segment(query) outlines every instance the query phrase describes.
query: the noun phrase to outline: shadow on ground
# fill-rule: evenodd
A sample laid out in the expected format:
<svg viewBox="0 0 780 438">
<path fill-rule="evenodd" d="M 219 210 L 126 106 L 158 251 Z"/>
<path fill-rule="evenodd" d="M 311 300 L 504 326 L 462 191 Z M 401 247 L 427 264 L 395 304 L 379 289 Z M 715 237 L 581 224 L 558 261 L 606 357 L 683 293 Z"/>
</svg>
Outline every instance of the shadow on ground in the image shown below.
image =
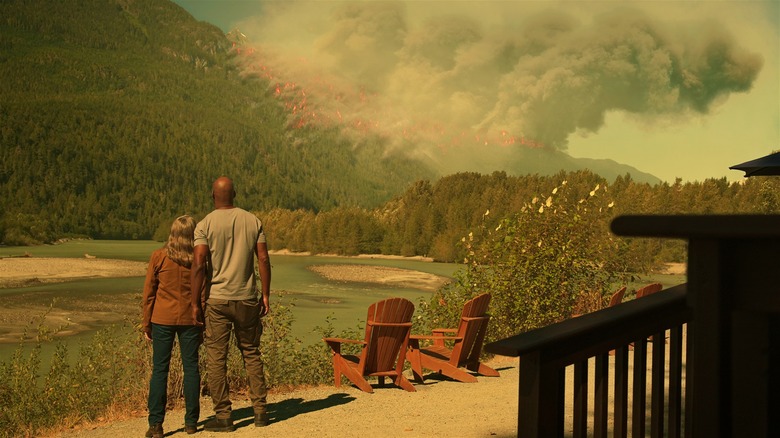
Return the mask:
<svg viewBox="0 0 780 438">
<path fill-rule="evenodd" d="M 345 404 L 355 400 L 355 397 L 349 395 L 344 393 L 335 393 L 323 399 L 306 401 L 302 398 L 293 398 L 274 403 L 269 403 L 267 407 L 270 423 L 285 421 L 298 415 L 321 410 Z M 253 424 L 254 412 L 251 406 L 233 411 L 233 417 L 237 428 Z"/>
</svg>

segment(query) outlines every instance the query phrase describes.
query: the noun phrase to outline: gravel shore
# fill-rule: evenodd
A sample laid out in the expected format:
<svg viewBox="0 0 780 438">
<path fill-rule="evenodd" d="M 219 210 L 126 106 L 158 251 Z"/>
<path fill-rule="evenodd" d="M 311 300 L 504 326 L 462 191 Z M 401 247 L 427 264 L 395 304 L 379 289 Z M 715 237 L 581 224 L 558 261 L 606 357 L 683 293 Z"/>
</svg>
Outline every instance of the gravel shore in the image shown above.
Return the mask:
<svg viewBox="0 0 780 438">
<path fill-rule="evenodd" d="M 518 388 L 518 360 L 513 358 L 498 357 L 489 363 L 501 373 L 500 377 L 478 377 L 478 383 L 463 383 L 439 378 L 435 373 L 422 384 L 415 384 L 416 392 L 407 392 L 391 385 L 382 388 L 374 384 L 374 394 L 363 392 L 345 382 L 341 388 L 326 386 L 296 390 L 290 393 L 269 395 L 268 409 L 271 422 L 266 428 L 256 428 L 253 424 L 253 413 L 248 400 L 234 400 L 233 420 L 237 431 L 230 433 L 203 432 L 202 425 L 212 414 L 210 398 L 201 398 L 201 423 L 196 437 L 254 437 L 258 436 L 289 437 L 347 437 L 370 436 L 375 438 L 390 437 L 505 437 L 516 436 Z M 125 420 L 68 431 L 58 436 L 70 438 L 109 438 L 141 436 L 148 428 L 146 416 L 142 416 Z M 183 411 L 178 409 L 168 413 L 164 424 L 167 437 L 186 437 L 183 427 Z"/>
</svg>

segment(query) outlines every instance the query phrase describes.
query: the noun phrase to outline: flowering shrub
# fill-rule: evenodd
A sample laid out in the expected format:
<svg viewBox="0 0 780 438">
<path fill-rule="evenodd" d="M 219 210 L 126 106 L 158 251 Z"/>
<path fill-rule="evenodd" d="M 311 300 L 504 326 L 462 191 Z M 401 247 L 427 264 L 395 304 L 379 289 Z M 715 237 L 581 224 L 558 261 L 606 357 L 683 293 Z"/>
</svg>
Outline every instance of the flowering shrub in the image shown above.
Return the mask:
<svg viewBox="0 0 780 438">
<path fill-rule="evenodd" d="M 489 341 L 548 325 L 572 316 L 603 307 L 616 281 L 626 274 L 625 243 L 610 232 L 608 227 L 614 202 L 607 197 L 607 187 L 598 185 L 583 196 L 574 196 L 572 188 L 564 181 L 547 195 L 535 197 L 512 216 L 499 221 L 498 226 L 487 228 L 485 223 L 461 241 L 466 250 L 465 266 L 456 275 L 456 281 L 436 293 L 430 301 L 423 300 L 418 307 L 418 324 L 428 329 L 456 324 L 462 304 L 468 299 L 484 292 L 491 293 Z"/>
</svg>

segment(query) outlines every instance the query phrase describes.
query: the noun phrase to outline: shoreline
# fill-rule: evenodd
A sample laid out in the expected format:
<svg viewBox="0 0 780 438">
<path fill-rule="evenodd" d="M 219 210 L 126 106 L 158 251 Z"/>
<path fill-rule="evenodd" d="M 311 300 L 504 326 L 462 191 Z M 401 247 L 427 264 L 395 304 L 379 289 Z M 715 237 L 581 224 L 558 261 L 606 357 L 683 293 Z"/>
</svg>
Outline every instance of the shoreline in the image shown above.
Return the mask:
<svg viewBox="0 0 780 438">
<path fill-rule="evenodd" d="M 33 320 L 44 319 L 39 322 L 55 331 L 57 337 L 74 335 L 91 330 L 100 321 L 121 322 L 124 314 L 138 311 L 140 297 L 136 300 L 134 294 L 129 292 L 108 304 L 104 303 L 96 307 L 94 303 L 76 296 L 68 296 L 55 304 L 39 300 L 33 287 L 86 279 L 137 277 L 145 277 L 148 262 L 93 258 L 14 257 L 0 259 L 0 344 L 17 344 Z M 339 264 L 313 265 L 310 270 L 329 281 L 367 283 L 388 287 L 408 288 L 431 292 L 451 279 L 426 272 L 369 264 Z M 399 257 L 368 256 L 359 258 L 394 259 Z M 21 289 L 7 295 L 2 295 L 2 290 Z"/>
<path fill-rule="evenodd" d="M 422 256 L 404 256 L 396 255 L 374 254 L 362 254 L 349 256 L 345 255 L 332 254 L 322 253 L 314 254 L 308 251 L 300 252 L 295 252 L 285 249 L 281 250 L 269 250 L 269 255 L 296 256 L 310 256 L 321 257 L 365 259 L 403 260 L 417 261 L 430 262 L 434 262 L 433 258 Z"/>
</svg>

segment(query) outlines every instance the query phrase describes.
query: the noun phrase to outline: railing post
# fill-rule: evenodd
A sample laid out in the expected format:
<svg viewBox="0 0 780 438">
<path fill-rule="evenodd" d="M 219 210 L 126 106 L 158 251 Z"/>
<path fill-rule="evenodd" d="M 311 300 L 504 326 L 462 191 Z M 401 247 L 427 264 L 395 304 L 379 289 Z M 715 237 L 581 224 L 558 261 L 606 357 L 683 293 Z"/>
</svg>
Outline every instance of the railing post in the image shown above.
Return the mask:
<svg viewBox="0 0 780 438">
<path fill-rule="evenodd" d="M 522 356 L 519 369 L 519 406 L 524 407 L 518 411 L 518 438 L 559 437 L 563 437 L 563 432 L 565 388 L 565 369 L 561 371 L 557 370 L 548 363 L 544 363 L 541 352 L 536 351 Z"/>
</svg>

